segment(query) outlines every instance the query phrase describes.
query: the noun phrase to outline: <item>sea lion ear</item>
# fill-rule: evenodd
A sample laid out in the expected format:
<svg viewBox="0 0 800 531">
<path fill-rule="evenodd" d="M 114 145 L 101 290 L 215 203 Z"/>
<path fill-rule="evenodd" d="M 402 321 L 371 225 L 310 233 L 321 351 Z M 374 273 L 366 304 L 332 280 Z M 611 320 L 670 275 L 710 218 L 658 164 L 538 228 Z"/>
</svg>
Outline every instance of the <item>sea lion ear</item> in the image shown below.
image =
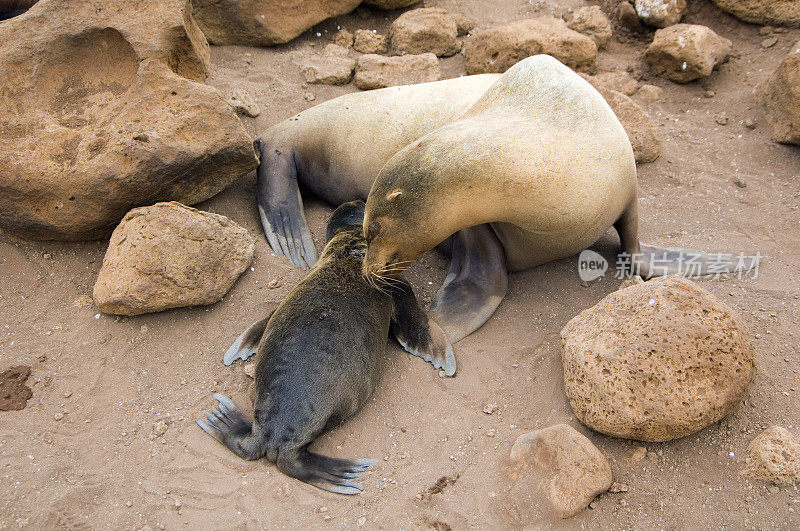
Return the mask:
<svg viewBox="0 0 800 531">
<path fill-rule="evenodd" d="M 394 201 L 398 198 L 403 195 L 403 190 L 401 189 L 395 189 L 386 194 L 386 199 L 389 203 Z"/>
</svg>

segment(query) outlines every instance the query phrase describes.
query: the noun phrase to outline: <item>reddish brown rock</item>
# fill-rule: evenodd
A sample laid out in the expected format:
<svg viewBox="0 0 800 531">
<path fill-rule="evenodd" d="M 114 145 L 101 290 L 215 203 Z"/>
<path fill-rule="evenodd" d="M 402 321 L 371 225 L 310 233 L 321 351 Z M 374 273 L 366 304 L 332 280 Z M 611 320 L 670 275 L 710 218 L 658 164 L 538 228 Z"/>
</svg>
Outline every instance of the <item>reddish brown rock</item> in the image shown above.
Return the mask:
<svg viewBox="0 0 800 531">
<path fill-rule="evenodd" d="M 742 471 L 742 475 L 780 485 L 791 485 L 795 483 L 800 483 L 800 439 L 784 428 L 777 426 L 772 426 L 759 435 L 748 445 L 746 461 L 746 467 Z"/>
<path fill-rule="evenodd" d="M 686 0 L 635 0 L 635 8 L 638 15 L 645 23 L 651 26 L 662 28 L 678 23 L 686 11 L 687 7 Z"/>
<path fill-rule="evenodd" d="M 102 312 L 121 315 L 135 315 L 179 307 L 211 304 L 220 300 L 230 289 L 236 280 L 251 263 L 254 250 L 254 240 L 245 229 L 223 216 L 197 210 L 175 202 L 169 202 L 135 209 L 128 213 L 113 233 L 93 293 L 94 302 Z"/>
<path fill-rule="evenodd" d="M 694 283 L 682 277 L 671 276 L 656 279 L 611 293 L 596 305 L 573 318 L 561 332 L 561 342 L 565 389 L 573 410 L 580 421 L 592 429 L 611 436 L 646 441 L 664 441 L 686 436 L 702 429 L 726 416 L 741 402 L 755 372 L 753 349 L 748 331 L 740 317 L 730 308 Z"/>
<path fill-rule="evenodd" d="M 573 516 L 585 508 L 598 495 L 608 490 L 613 481 L 610 465 L 600 451 L 584 436 L 568 425 L 562 424 L 520 435 L 514 443 L 510 456 L 512 478 L 516 484 L 511 488 L 517 510 L 523 517 L 538 516 L 541 510 L 551 517 L 561 519 Z"/>
<path fill-rule="evenodd" d="M 32 397 L 32 391 L 25 383 L 30 374 L 31 370 L 30 366 L 14 366 L 0 373 L 0 411 L 10 411 L 21 410 L 25 408 L 28 400 Z"/>
<path fill-rule="evenodd" d="M 348 49 L 331 43 L 325 48 L 321 54 L 314 54 L 301 62 L 301 74 L 306 82 L 312 84 L 340 85 L 349 83 L 352 78 L 356 64 L 356 59 L 348 56 Z"/>
<path fill-rule="evenodd" d="M 698 79 L 709 76 L 715 67 L 727 59 L 731 51 L 732 42 L 718 35 L 706 26 L 683 24 L 676 24 L 657 31 L 653 41 L 648 47 L 645 54 L 645 58 L 653 72 L 679 83 L 685 83 Z"/>
<path fill-rule="evenodd" d="M 447 57 L 453 55 L 461 50 L 461 43 L 458 39 L 458 27 L 456 18 L 444 10 L 433 8 L 419 8 L 404 13 L 393 22 L 389 32 L 390 48 L 392 53 L 396 55 L 432 53 L 440 57 Z"/>
<path fill-rule="evenodd" d="M 250 136 L 217 90 L 191 79 L 204 79 L 208 68 L 208 45 L 192 21 L 186 0 L 145 3 L 132 18 L 129 1 L 97 1 L 41 0 L 23 16 L 0 23 L 0 119 L 0 227 L 28 238 L 77 240 L 103 237 L 133 207 L 159 200 L 178 200 L 192 204 L 211 197 L 257 166 Z"/>
<path fill-rule="evenodd" d="M 342 28 L 334 34 L 331 38 L 331 43 L 335 45 L 340 46 L 347 48 L 352 46 L 354 42 L 354 35 L 346 29 Z"/>
<path fill-rule="evenodd" d="M 732 14 L 742 20 L 756 24 L 795 27 L 800 27 L 800 3 L 796 0 L 713 0 L 720 8 Z"/>
<path fill-rule="evenodd" d="M 793 50 L 755 93 L 760 101 L 766 113 L 767 119 L 773 129 L 773 136 L 778 142 L 795 144 L 800 145 L 800 43 L 798 43 Z"/>
<path fill-rule="evenodd" d="M 598 6 L 586 6 L 577 10 L 567 25 L 571 29 L 588 36 L 594 40 L 599 49 L 604 49 L 612 37 L 612 28 L 609 19 Z"/>
<path fill-rule="evenodd" d="M 630 96 L 636 93 L 639 87 L 638 82 L 626 72 L 618 71 L 612 71 L 608 72 L 602 72 L 592 76 L 584 74 L 580 74 L 596 88 L 602 88 L 614 90 Z"/>
<path fill-rule="evenodd" d="M 628 136 L 634 152 L 636 163 L 649 163 L 655 161 L 660 155 L 662 146 L 656 125 L 646 111 L 629 97 L 615 90 L 599 87 L 599 91 L 606 100 L 620 121 Z"/>
<path fill-rule="evenodd" d="M 316 24 L 326 19 L 348 13 L 359 5 L 360 0 L 192 0 L 194 16 L 211 44 L 233 44 L 253 46 L 268 46 L 288 42 Z"/>
<path fill-rule="evenodd" d="M 439 80 L 441 76 L 438 58 L 432 53 L 389 57 L 370 54 L 361 56 L 358 60 L 354 81 L 355 85 L 360 89 L 364 90 L 382 88 L 392 86 L 421 83 Z"/>
<path fill-rule="evenodd" d="M 366 54 L 384 54 L 388 52 L 387 37 L 370 30 L 357 30 L 355 34 L 353 48 L 357 51 Z"/>
<path fill-rule="evenodd" d="M 478 33 L 465 40 L 464 52 L 468 74 L 487 73 L 502 73 L 519 61 L 527 57 L 538 54 L 549 54 L 573 69 L 586 71 L 594 67 L 597 55 L 597 46 L 591 38 L 568 28 L 563 20 L 552 17 L 541 17 L 534 19 L 524 19 L 502 26 L 495 27 Z"/>
</svg>

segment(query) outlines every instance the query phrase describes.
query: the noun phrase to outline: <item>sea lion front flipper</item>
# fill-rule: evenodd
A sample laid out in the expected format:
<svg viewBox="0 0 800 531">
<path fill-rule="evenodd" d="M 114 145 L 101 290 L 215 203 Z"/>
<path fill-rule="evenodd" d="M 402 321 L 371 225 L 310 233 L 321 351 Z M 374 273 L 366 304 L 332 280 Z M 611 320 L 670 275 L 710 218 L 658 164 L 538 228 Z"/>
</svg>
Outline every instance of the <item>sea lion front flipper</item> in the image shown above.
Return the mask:
<svg viewBox="0 0 800 531">
<path fill-rule="evenodd" d="M 223 363 L 227 366 L 231 365 L 236 359 L 246 360 L 252 356 L 257 352 L 260 341 L 268 322 L 273 312 L 266 317 L 256 322 L 245 330 L 234 342 L 225 353 L 223 357 Z"/>
<path fill-rule="evenodd" d="M 453 376 L 456 371 L 456 362 L 451 345 L 445 333 L 435 321 L 429 317 L 419 304 L 409 283 L 404 278 L 398 277 L 399 283 L 393 284 L 390 289 L 393 299 L 394 305 L 391 328 L 393 334 L 403 348 L 408 352 L 429 362 L 437 369 L 443 369 L 447 376 Z"/>
<path fill-rule="evenodd" d="M 293 152 L 270 147 L 266 141 L 256 140 L 253 144 L 260 154 L 260 160 L 257 172 L 257 198 L 259 213 L 267 240 L 276 255 L 284 255 L 295 265 L 307 269 L 315 264 L 318 257 L 304 213 L 302 198 L 299 189 L 297 171 Z"/>
<path fill-rule="evenodd" d="M 442 327 L 451 343 L 455 343 L 475 331 L 486 322 L 500 304 L 507 290 L 508 276 L 503 246 L 488 223 L 463 229 L 451 237 L 452 246 L 450 267 L 445 281 L 438 291 L 430 309 L 433 319 Z"/>
</svg>

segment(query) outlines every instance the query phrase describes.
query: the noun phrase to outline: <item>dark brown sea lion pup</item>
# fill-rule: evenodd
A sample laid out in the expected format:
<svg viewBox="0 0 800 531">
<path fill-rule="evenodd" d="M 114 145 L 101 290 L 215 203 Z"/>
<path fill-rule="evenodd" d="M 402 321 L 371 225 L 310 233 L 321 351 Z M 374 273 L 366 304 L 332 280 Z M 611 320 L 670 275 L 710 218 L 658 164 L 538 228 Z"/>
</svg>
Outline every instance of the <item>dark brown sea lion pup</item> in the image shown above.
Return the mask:
<svg viewBox="0 0 800 531">
<path fill-rule="evenodd" d="M 215 394 L 220 406 L 207 415 L 207 421 L 197 421 L 200 427 L 240 457 L 249 460 L 265 457 L 286 474 L 322 489 L 341 494 L 354 494 L 364 489 L 355 480 L 375 461 L 338 459 L 309 452 L 308 447 L 319 434 L 354 415 L 372 393 L 379 376 L 379 358 L 384 354 L 389 328 L 408 351 L 427 358 L 450 374 L 455 371 L 455 360 L 444 333 L 420 308 L 409 284 L 394 281 L 378 290 L 360 274 L 366 245 L 362 231 L 364 202 L 345 203 L 334 212 L 327 228 L 328 242 L 317 264 L 270 316 L 252 325 L 225 355 L 226 365 L 239 358 L 246 358 L 258 348 L 255 378 L 254 422 L 249 421 L 227 396 Z"/>
<path fill-rule="evenodd" d="M 276 125 L 256 140 L 255 145 L 260 154 L 257 182 L 257 199 L 264 232 L 275 254 L 286 256 L 292 263 L 305 269 L 316 262 L 317 256 L 303 210 L 299 185 L 335 206 L 357 199 L 365 200 L 379 171 L 390 158 L 409 143 L 434 130 L 455 120 L 469 108 L 500 75 L 496 74 L 484 74 L 421 84 L 393 87 L 344 95 L 306 110 Z"/>
<path fill-rule="evenodd" d="M 461 118 L 428 134 L 406 146 L 386 163 L 372 186 L 367 202 L 364 226 L 368 249 L 364 264 L 364 275 L 382 278 L 404 270 L 423 253 L 468 227 L 481 229 L 485 251 L 475 252 L 481 246 L 464 247 L 458 238 L 452 241 L 453 264 L 430 312 L 453 343 L 477 329 L 491 316 L 505 293 L 508 271 L 520 271 L 578 253 L 598 240 L 613 225 L 620 237 L 622 251 L 634 256 L 642 277 L 673 273 L 682 253 L 699 265 L 694 274 L 709 273 L 710 256 L 702 252 L 640 245 L 638 235 L 637 177 L 633 151 L 623 127 L 605 100 L 587 81 L 549 55 L 538 55 L 523 60 L 505 72 Z M 736 264 L 729 255 L 720 262 L 714 254 L 718 272 L 732 271 Z M 475 256 L 465 261 L 462 255 L 471 253 Z"/>
</svg>

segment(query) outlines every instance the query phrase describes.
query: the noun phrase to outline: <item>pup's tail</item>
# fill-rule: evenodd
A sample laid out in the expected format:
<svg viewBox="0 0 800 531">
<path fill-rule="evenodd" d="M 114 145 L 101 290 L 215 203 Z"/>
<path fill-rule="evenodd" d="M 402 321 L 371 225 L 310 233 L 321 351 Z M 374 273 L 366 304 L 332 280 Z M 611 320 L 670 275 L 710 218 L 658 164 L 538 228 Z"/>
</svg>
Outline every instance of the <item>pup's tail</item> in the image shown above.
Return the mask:
<svg viewBox="0 0 800 531">
<path fill-rule="evenodd" d="M 639 253 L 621 253 L 618 257 L 617 267 L 630 275 L 639 275 L 645 278 L 675 274 L 690 277 L 697 277 L 706 275 L 741 274 L 750 271 L 757 271 L 762 257 L 759 253 L 752 255 L 721 253 L 709 253 L 702 251 L 682 248 L 662 247 L 641 244 Z"/>
<path fill-rule="evenodd" d="M 304 448 L 297 451 L 280 450 L 276 464 L 279 470 L 286 474 L 323 490 L 339 494 L 351 495 L 360 493 L 364 488 L 356 480 L 372 465 L 378 461 L 370 459 L 348 460 L 335 458 L 313 453 Z"/>
</svg>

